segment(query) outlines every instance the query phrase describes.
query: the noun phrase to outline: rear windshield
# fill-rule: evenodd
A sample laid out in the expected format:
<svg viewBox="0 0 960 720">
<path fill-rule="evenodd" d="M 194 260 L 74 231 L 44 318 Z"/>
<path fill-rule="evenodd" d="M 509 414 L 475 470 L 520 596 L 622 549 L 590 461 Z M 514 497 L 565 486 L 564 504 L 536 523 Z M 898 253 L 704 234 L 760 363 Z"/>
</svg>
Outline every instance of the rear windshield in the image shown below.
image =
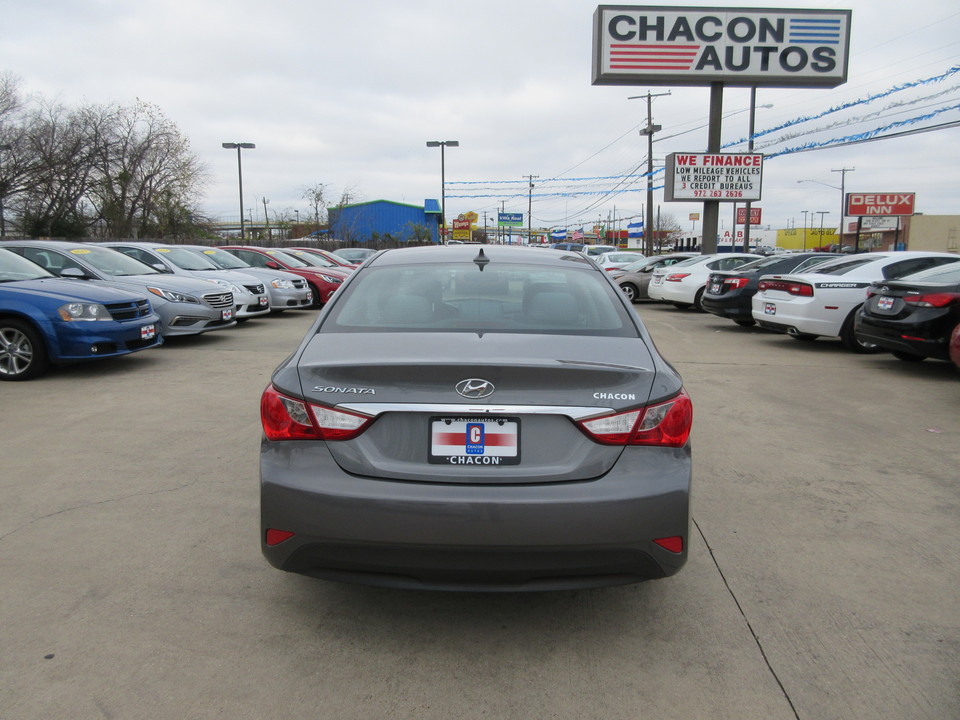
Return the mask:
<svg viewBox="0 0 960 720">
<path fill-rule="evenodd" d="M 900 278 L 901 281 L 950 284 L 951 283 L 960 283 L 960 257 L 958 261 L 950 262 L 946 264 L 926 269 Z"/>
<path fill-rule="evenodd" d="M 503 264 L 481 270 L 473 263 L 456 265 L 392 266 L 367 268 L 340 291 L 320 332 L 391 332 L 404 331 L 557 334 L 636 337 L 636 324 L 614 287 L 595 269 L 558 268 L 523 264 Z"/>
</svg>

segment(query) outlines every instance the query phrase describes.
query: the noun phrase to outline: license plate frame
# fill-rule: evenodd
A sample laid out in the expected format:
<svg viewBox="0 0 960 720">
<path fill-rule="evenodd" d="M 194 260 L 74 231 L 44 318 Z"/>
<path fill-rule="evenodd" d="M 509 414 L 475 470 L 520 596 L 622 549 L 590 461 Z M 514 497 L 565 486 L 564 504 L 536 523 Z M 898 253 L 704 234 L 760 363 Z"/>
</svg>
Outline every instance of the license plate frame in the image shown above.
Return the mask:
<svg viewBox="0 0 960 720">
<path fill-rule="evenodd" d="M 776 303 L 766 302 L 764 305 L 764 314 L 767 315 L 772 315 L 770 316 L 776 315 Z"/>
<path fill-rule="evenodd" d="M 490 416 L 433 416 L 429 418 L 428 457 L 430 463 L 457 466 L 488 466 L 519 465 L 521 461 L 520 450 L 520 419 L 516 417 Z"/>
<path fill-rule="evenodd" d="M 153 340 L 156 336 L 156 328 L 154 324 L 149 325 L 141 326 L 140 330 L 140 334 L 141 340 Z"/>
<path fill-rule="evenodd" d="M 878 310 L 888 311 L 892 309 L 896 298 L 883 296 L 878 298 L 877 304 Z"/>
<path fill-rule="evenodd" d="M 221 321 L 228 321 L 233 320 L 234 316 L 234 312 L 233 308 L 229 308 L 221 310 Z"/>
</svg>

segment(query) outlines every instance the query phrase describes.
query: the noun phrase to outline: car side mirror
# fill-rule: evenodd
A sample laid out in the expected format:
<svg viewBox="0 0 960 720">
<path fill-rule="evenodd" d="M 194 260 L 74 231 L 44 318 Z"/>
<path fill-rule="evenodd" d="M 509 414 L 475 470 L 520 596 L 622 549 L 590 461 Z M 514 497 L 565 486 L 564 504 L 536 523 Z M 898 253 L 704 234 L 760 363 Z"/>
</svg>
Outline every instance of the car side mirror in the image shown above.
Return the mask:
<svg viewBox="0 0 960 720">
<path fill-rule="evenodd" d="M 164 264 L 159 262 L 151 263 L 150 266 L 154 269 L 162 273 L 172 274 L 173 271 Z"/>
<path fill-rule="evenodd" d="M 91 277 L 78 268 L 69 267 L 61 270 L 58 275 L 62 278 L 86 280 Z"/>
<path fill-rule="evenodd" d="M 267 267 L 271 269 L 279 270 L 283 268 L 275 261 L 269 260 L 271 261 L 267 261 L 266 266 Z"/>
</svg>

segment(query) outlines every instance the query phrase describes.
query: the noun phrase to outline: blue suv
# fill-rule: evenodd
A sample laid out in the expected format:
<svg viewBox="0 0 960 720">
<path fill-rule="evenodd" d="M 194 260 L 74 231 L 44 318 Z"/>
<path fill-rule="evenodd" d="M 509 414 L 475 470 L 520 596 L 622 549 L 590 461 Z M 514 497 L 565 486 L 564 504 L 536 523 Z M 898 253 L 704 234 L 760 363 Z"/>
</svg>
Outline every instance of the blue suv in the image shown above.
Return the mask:
<svg viewBox="0 0 960 720">
<path fill-rule="evenodd" d="M 39 266 L 8 250 L 0 248 L 0 381 L 28 380 L 42 373 L 52 364 L 62 364 L 97 358 L 123 355 L 161 345 L 159 318 L 145 297 L 123 290 L 57 278 Z"/>
</svg>

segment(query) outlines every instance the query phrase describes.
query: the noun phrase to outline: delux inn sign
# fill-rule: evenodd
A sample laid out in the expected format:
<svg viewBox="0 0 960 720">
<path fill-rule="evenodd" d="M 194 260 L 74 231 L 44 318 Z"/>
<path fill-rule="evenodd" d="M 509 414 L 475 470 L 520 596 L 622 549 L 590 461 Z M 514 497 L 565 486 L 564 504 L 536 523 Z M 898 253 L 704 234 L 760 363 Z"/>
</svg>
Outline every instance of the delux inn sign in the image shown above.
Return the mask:
<svg viewBox="0 0 960 720">
<path fill-rule="evenodd" d="M 601 5 L 594 12 L 592 85 L 707 85 L 715 81 L 734 86 L 803 87 L 834 87 L 846 82 L 851 10 L 837 10 L 677 7 Z"/>
</svg>

